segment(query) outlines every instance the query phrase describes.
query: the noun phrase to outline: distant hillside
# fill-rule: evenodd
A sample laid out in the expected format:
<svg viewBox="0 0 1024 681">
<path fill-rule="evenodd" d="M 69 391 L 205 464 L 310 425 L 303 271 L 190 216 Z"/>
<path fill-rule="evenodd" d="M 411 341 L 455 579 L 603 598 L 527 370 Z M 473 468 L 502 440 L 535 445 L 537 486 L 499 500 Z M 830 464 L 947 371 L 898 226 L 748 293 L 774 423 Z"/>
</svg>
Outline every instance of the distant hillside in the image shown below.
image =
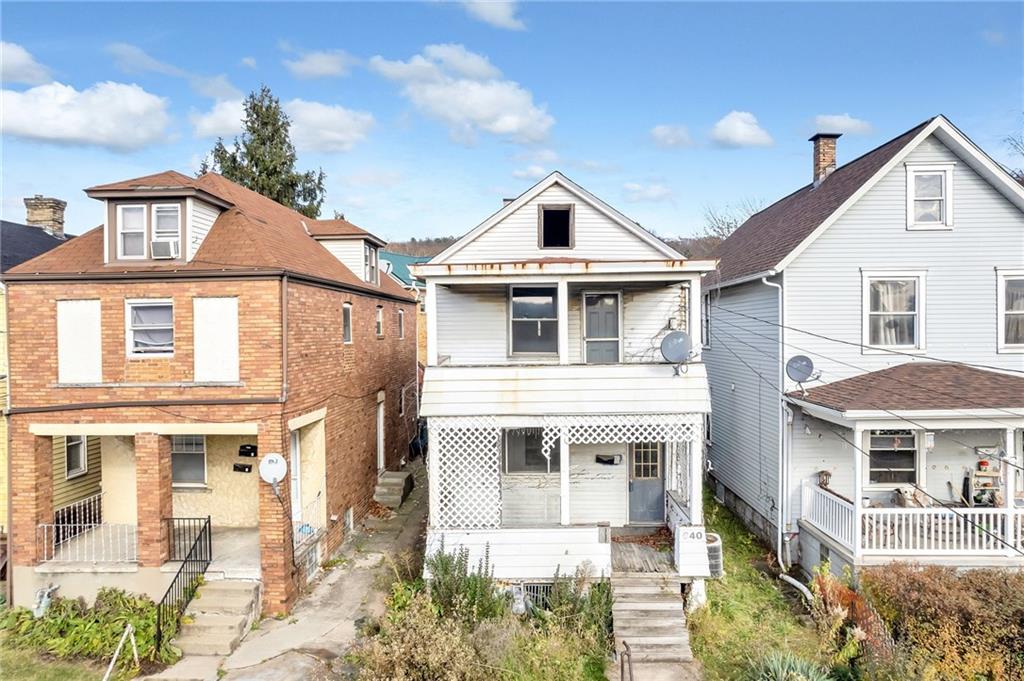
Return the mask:
<svg viewBox="0 0 1024 681">
<path fill-rule="evenodd" d="M 386 250 L 402 254 L 414 256 L 434 256 L 441 252 L 457 240 L 458 237 L 452 236 L 418 239 L 414 237 L 407 241 L 393 241 L 388 243 Z"/>
</svg>

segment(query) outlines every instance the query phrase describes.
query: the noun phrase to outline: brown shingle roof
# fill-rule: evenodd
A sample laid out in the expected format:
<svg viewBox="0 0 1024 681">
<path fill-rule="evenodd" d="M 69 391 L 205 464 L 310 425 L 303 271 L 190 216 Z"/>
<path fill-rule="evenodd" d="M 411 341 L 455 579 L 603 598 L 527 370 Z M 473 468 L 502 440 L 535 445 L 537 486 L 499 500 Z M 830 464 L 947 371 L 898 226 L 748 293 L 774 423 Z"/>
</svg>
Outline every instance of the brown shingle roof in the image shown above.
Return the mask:
<svg viewBox="0 0 1024 681">
<path fill-rule="evenodd" d="M 788 393 L 793 398 L 827 407 L 841 412 L 867 410 L 955 410 L 1013 408 L 1024 408 L 1024 378 L 950 363 L 912 361 L 895 366 L 808 389 L 805 394 L 799 391 Z"/>
<path fill-rule="evenodd" d="M 408 298 L 402 287 L 388 277 L 382 277 L 380 287 L 365 283 L 307 233 L 307 226 L 316 221 L 214 173 L 207 173 L 195 179 L 170 171 L 141 178 L 94 187 L 88 191 L 151 189 L 156 186 L 202 190 L 233 205 L 219 216 L 192 260 L 186 263 L 148 261 L 143 264 L 103 264 L 103 227 L 94 229 L 38 257 L 11 269 L 7 274 L 18 275 L 88 274 L 222 271 L 281 271 L 333 281 L 354 288 Z"/>
<path fill-rule="evenodd" d="M 720 260 L 716 281 L 726 283 L 772 269 L 794 249 L 880 169 L 911 141 L 933 119 L 929 119 L 908 131 L 858 158 L 838 168 L 816 187 L 812 183 L 783 198 L 752 216 L 720 245 L 716 255 Z"/>
</svg>

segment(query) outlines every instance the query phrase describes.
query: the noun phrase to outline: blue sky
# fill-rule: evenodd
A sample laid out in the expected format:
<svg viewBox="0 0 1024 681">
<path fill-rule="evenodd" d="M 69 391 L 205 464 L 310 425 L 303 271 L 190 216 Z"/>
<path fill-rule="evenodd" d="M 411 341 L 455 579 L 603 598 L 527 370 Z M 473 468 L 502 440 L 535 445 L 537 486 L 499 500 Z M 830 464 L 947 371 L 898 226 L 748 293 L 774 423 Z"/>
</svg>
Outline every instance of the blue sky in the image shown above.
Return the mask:
<svg viewBox="0 0 1024 681">
<path fill-rule="evenodd" d="M 77 234 L 102 222 L 100 206 L 80 192 L 86 186 L 172 169 L 193 173 L 219 133 L 231 138 L 243 94 L 266 82 L 292 115 L 301 168 L 322 166 L 327 174 L 326 217 L 336 208 L 357 224 L 390 239 L 462 234 L 548 171 L 558 169 L 660 235 L 685 235 L 699 231 L 705 206 L 722 207 L 748 199 L 773 201 L 810 180 L 810 136 L 817 128 L 846 132 L 839 144 L 839 161 L 847 161 L 935 114 L 942 112 L 1001 163 L 1011 161 L 1003 138 L 1021 128 L 1024 93 L 1023 4 L 773 3 L 324 3 L 28 4 L 4 2 L 2 217 L 21 221 L 24 196 L 38 193 L 67 199 L 67 231 Z"/>
</svg>

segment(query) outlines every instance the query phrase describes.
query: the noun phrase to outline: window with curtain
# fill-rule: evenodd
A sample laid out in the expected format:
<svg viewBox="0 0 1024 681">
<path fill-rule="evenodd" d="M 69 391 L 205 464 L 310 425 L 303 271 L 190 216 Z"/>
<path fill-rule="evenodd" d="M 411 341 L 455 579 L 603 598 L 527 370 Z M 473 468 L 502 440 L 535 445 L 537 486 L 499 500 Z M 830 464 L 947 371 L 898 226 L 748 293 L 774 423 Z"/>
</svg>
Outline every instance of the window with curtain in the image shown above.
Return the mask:
<svg viewBox="0 0 1024 681">
<path fill-rule="evenodd" d="M 869 484 L 884 485 L 915 484 L 917 480 L 917 435 L 915 431 L 907 430 L 880 430 L 870 432 L 868 479 Z"/>
<path fill-rule="evenodd" d="M 1005 347 L 1020 348 L 1024 349 L 1024 276 L 1003 278 L 1003 302 L 1001 310 L 1002 318 L 1002 345 Z"/>
<path fill-rule="evenodd" d="M 516 354 L 520 353 L 535 354 L 556 354 L 558 349 L 557 287 L 511 287 L 511 352 Z"/>
<path fill-rule="evenodd" d="M 920 328 L 919 278 L 873 278 L 868 280 L 868 345 L 879 347 L 906 348 L 919 348 Z"/>
<path fill-rule="evenodd" d="M 201 435 L 174 435 L 171 440 L 172 484 L 181 485 L 204 485 L 206 481 L 206 464 L 205 437 Z"/>
<path fill-rule="evenodd" d="M 129 355 L 172 354 L 174 349 L 173 304 L 170 300 L 152 301 L 131 301 L 127 302 L 128 346 Z"/>
<path fill-rule="evenodd" d="M 913 179 L 914 200 L 914 224 L 942 224 L 945 220 L 945 172 L 920 172 L 914 174 Z"/>
</svg>

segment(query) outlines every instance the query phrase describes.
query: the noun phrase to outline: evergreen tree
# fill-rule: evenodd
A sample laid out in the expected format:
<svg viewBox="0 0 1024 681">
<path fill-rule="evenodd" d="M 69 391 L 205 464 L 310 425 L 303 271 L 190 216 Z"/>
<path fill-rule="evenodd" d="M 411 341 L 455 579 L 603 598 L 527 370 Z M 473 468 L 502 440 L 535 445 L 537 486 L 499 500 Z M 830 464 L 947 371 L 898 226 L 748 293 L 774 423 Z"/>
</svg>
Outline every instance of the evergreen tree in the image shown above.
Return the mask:
<svg viewBox="0 0 1024 681">
<path fill-rule="evenodd" d="M 231 148 L 225 146 L 223 139 L 219 138 L 208 159 L 203 162 L 200 174 L 213 169 L 233 181 L 312 218 L 318 218 L 325 194 L 325 175 L 323 170 L 300 172 L 296 170 L 296 152 L 290 138 L 290 120 L 268 87 L 264 85 L 250 93 L 244 103 L 245 112 L 244 129 L 240 137 L 236 137 Z"/>
</svg>

